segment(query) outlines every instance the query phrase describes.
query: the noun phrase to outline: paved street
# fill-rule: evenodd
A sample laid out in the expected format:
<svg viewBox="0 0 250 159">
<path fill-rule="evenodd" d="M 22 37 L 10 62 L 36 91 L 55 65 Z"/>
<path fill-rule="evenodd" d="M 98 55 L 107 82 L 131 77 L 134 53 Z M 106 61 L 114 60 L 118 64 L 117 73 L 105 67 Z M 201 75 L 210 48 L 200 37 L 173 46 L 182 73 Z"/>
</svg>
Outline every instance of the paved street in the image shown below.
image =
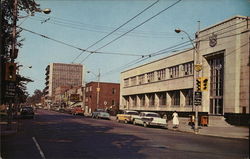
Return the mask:
<svg viewBox="0 0 250 159">
<path fill-rule="evenodd" d="M 178 159 L 189 158 L 193 159 L 208 158 L 243 159 L 248 157 L 249 153 L 249 140 L 239 139 L 231 139 L 216 137 L 204 136 L 164 129 L 156 128 L 145 128 L 140 126 L 136 126 L 128 124 L 118 123 L 114 121 L 93 119 L 80 116 L 76 116 L 45 110 L 37 110 L 35 119 L 25 119 L 20 121 L 18 134 L 14 135 L 3 136 L 2 141 L 2 157 L 9 159 L 32 158 L 30 159 L 42 158 L 51 159 L 64 158 L 68 159 L 79 158 L 136 158 L 138 159 L 143 158 L 173 158 Z"/>
</svg>

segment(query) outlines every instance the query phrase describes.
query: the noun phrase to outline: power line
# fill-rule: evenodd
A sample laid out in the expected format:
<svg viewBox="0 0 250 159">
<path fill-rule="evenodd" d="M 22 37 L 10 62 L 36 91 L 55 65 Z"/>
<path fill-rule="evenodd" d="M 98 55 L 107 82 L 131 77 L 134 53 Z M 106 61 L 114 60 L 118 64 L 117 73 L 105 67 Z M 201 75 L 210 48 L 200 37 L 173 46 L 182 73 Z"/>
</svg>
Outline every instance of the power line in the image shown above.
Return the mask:
<svg viewBox="0 0 250 159">
<path fill-rule="evenodd" d="M 42 37 L 56 42 L 70 47 L 73 48 L 74 48 L 78 50 L 87 52 L 93 54 L 91 53 L 102 54 L 109 54 L 116 55 L 131 56 L 144 56 L 146 55 L 141 55 L 128 53 L 108 52 L 104 52 L 92 51 L 78 47 L 75 46 L 71 44 L 69 44 L 65 42 L 58 40 L 55 39 L 39 33 L 37 33 L 28 29 L 22 28 L 24 27 L 18 27 L 23 30 L 31 33 Z"/>
<path fill-rule="evenodd" d="M 170 8 L 182 1 L 183 0 L 178 0 L 178 1 L 174 3 L 166 8 L 162 10 L 153 16 L 141 23 L 135 27 L 131 29 L 123 34 L 114 39 L 101 47 L 95 50 L 96 51 L 97 51 L 109 45 L 115 41 L 119 39 L 130 32 L 141 26 L 154 18 Z M 82 60 L 80 63 L 81 63 L 84 61 Z M 87 58 L 83 59 L 86 60 L 86 59 Z"/>
<path fill-rule="evenodd" d="M 97 41 L 91 45 L 86 49 L 88 49 L 95 45 L 109 36 L 124 26 L 137 17 L 147 10 L 153 6 L 160 1 L 158 0 L 157 1 L 153 3 L 144 9 L 139 13 L 137 14 L 133 17 L 124 23 L 114 30 L 112 31 L 108 34 Z M 73 63 L 76 59 L 80 57 L 84 51 L 82 52 L 77 56 L 76 56 L 72 62 Z M 90 53 L 87 57 L 90 55 L 91 55 Z"/>
<path fill-rule="evenodd" d="M 163 49 L 154 53 L 149 54 L 141 58 L 137 58 L 137 59 L 130 62 L 116 69 L 106 72 L 105 75 L 108 74 L 112 73 L 112 72 L 126 68 L 132 66 L 148 59 L 155 56 L 161 55 L 166 53 L 173 52 L 174 50 L 182 48 L 186 46 L 189 46 L 188 42 L 191 42 L 189 41 L 185 41 L 185 42 L 169 47 L 165 49 Z M 225 36 L 219 37 L 216 39 L 221 39 L 230 37 L 235 36 L 242 34 L 243 33 L 238 33 L 234 34 Z M 233 53 L 237 50 L 247 45 L 248 43 L 248 42 L 244 44 L 240 46 L 241 47 L 235 49 L 235 50 L 228 53 L 223 57 L 225 57 Z M 231 31 L 230 32 L 238 29 L 244 27 L 248 25 L 245 25 L 240 27 L 233 29 L 235 30 L 229 30 Z M 219 34 L 221 35 L 229 32 L 229 31 L 226 31 L 226 32 Z M 201 41 L 206 41 L 209 39 L 203 40 Z M 194 41 L 193 38 L 192 41 Z M 229 28 L 228 26 L 227 28 Z M 170 49 L 172 50 L 169 50 Z M 147 58 L 144 58 L 145 57 Z"/>
</svg>

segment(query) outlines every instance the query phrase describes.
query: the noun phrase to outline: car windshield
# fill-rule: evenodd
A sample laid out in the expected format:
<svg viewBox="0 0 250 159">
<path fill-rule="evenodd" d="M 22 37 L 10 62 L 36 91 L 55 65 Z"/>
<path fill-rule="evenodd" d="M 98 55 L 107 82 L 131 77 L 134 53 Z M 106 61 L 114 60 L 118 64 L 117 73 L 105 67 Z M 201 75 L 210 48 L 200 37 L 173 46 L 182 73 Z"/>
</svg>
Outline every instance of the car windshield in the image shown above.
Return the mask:
<svg viewBox="0 0 250 159">
<path fill-rule="evenodd" d="M 138 112 L 127 112 L 127 114 L 132 115 L 138 115 Z"/>
<path fill-rule="evenodd" d="M 146 114 L 147 117 L 161 117 L 157 114 Z"/>
<path fill-rule="evenodd" d="M 105 110 L 101 109 L 97 109 L 96 112 L 107 112 Z"/>
</svg>

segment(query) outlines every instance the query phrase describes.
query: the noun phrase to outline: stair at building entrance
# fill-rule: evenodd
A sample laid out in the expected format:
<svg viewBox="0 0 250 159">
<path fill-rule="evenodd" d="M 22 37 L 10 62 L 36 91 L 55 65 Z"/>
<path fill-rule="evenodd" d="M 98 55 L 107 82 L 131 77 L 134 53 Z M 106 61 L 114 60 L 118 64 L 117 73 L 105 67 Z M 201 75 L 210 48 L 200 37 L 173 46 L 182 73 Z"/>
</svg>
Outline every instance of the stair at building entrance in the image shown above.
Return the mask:
<svg viewBox="0 0 250 159">
<path fill-rule="evenodd" d="M 209 122 L 208 126 L 219 127 L 233 127 L 233 126 L 226 122 L 224 116 L 217 116 L 209 115 Z"/>
</svg>

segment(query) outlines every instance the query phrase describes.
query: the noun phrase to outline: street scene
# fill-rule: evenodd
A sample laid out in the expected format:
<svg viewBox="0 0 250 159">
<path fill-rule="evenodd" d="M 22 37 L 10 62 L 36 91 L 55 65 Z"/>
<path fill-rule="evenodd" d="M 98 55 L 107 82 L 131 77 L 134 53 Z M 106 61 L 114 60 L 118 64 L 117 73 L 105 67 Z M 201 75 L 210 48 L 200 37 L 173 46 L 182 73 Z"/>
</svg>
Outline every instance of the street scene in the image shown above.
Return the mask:
<svg viewBox="0 0 250 159">
<path fill-rule="evenodd" d="M 197 136 L 192 133 L 186 133 L 160 128 L 145 128 L 141 126 L 137 126 L 130 124 L 119 123 L 114 120 L 110 120 L 94 119 L 81 116 L 77 116 L 51 111 L 40 109 L 36 111 L 35 119 L 30 120 L 28 119 L 21 120 L 19 124 L 18 133 L 13 136 L 5 136 L 1 141 L 3 145 L 2 157 L 5 158 L 198 158 L 224 158 L 226 159 L 247 158 L 249 153 L 248 146 L 248 140 L 242 139 L 214 137 L 201 135 Z"/>
<path fill-rule="evenodd" d="M 222 0 L 218 1 L 192 0 L 83 0 L 1 0 L 0 51 L 0 159 L 54 159 L 103 158 L 107 159 L 120 158 L 146 158 L 150 159 L 161 158 L 177 159 L 202 158 L 249 159 L 249 131 L 250 121 L 249 114 L 250 70 L 250 0 Z"/>
</svg>

